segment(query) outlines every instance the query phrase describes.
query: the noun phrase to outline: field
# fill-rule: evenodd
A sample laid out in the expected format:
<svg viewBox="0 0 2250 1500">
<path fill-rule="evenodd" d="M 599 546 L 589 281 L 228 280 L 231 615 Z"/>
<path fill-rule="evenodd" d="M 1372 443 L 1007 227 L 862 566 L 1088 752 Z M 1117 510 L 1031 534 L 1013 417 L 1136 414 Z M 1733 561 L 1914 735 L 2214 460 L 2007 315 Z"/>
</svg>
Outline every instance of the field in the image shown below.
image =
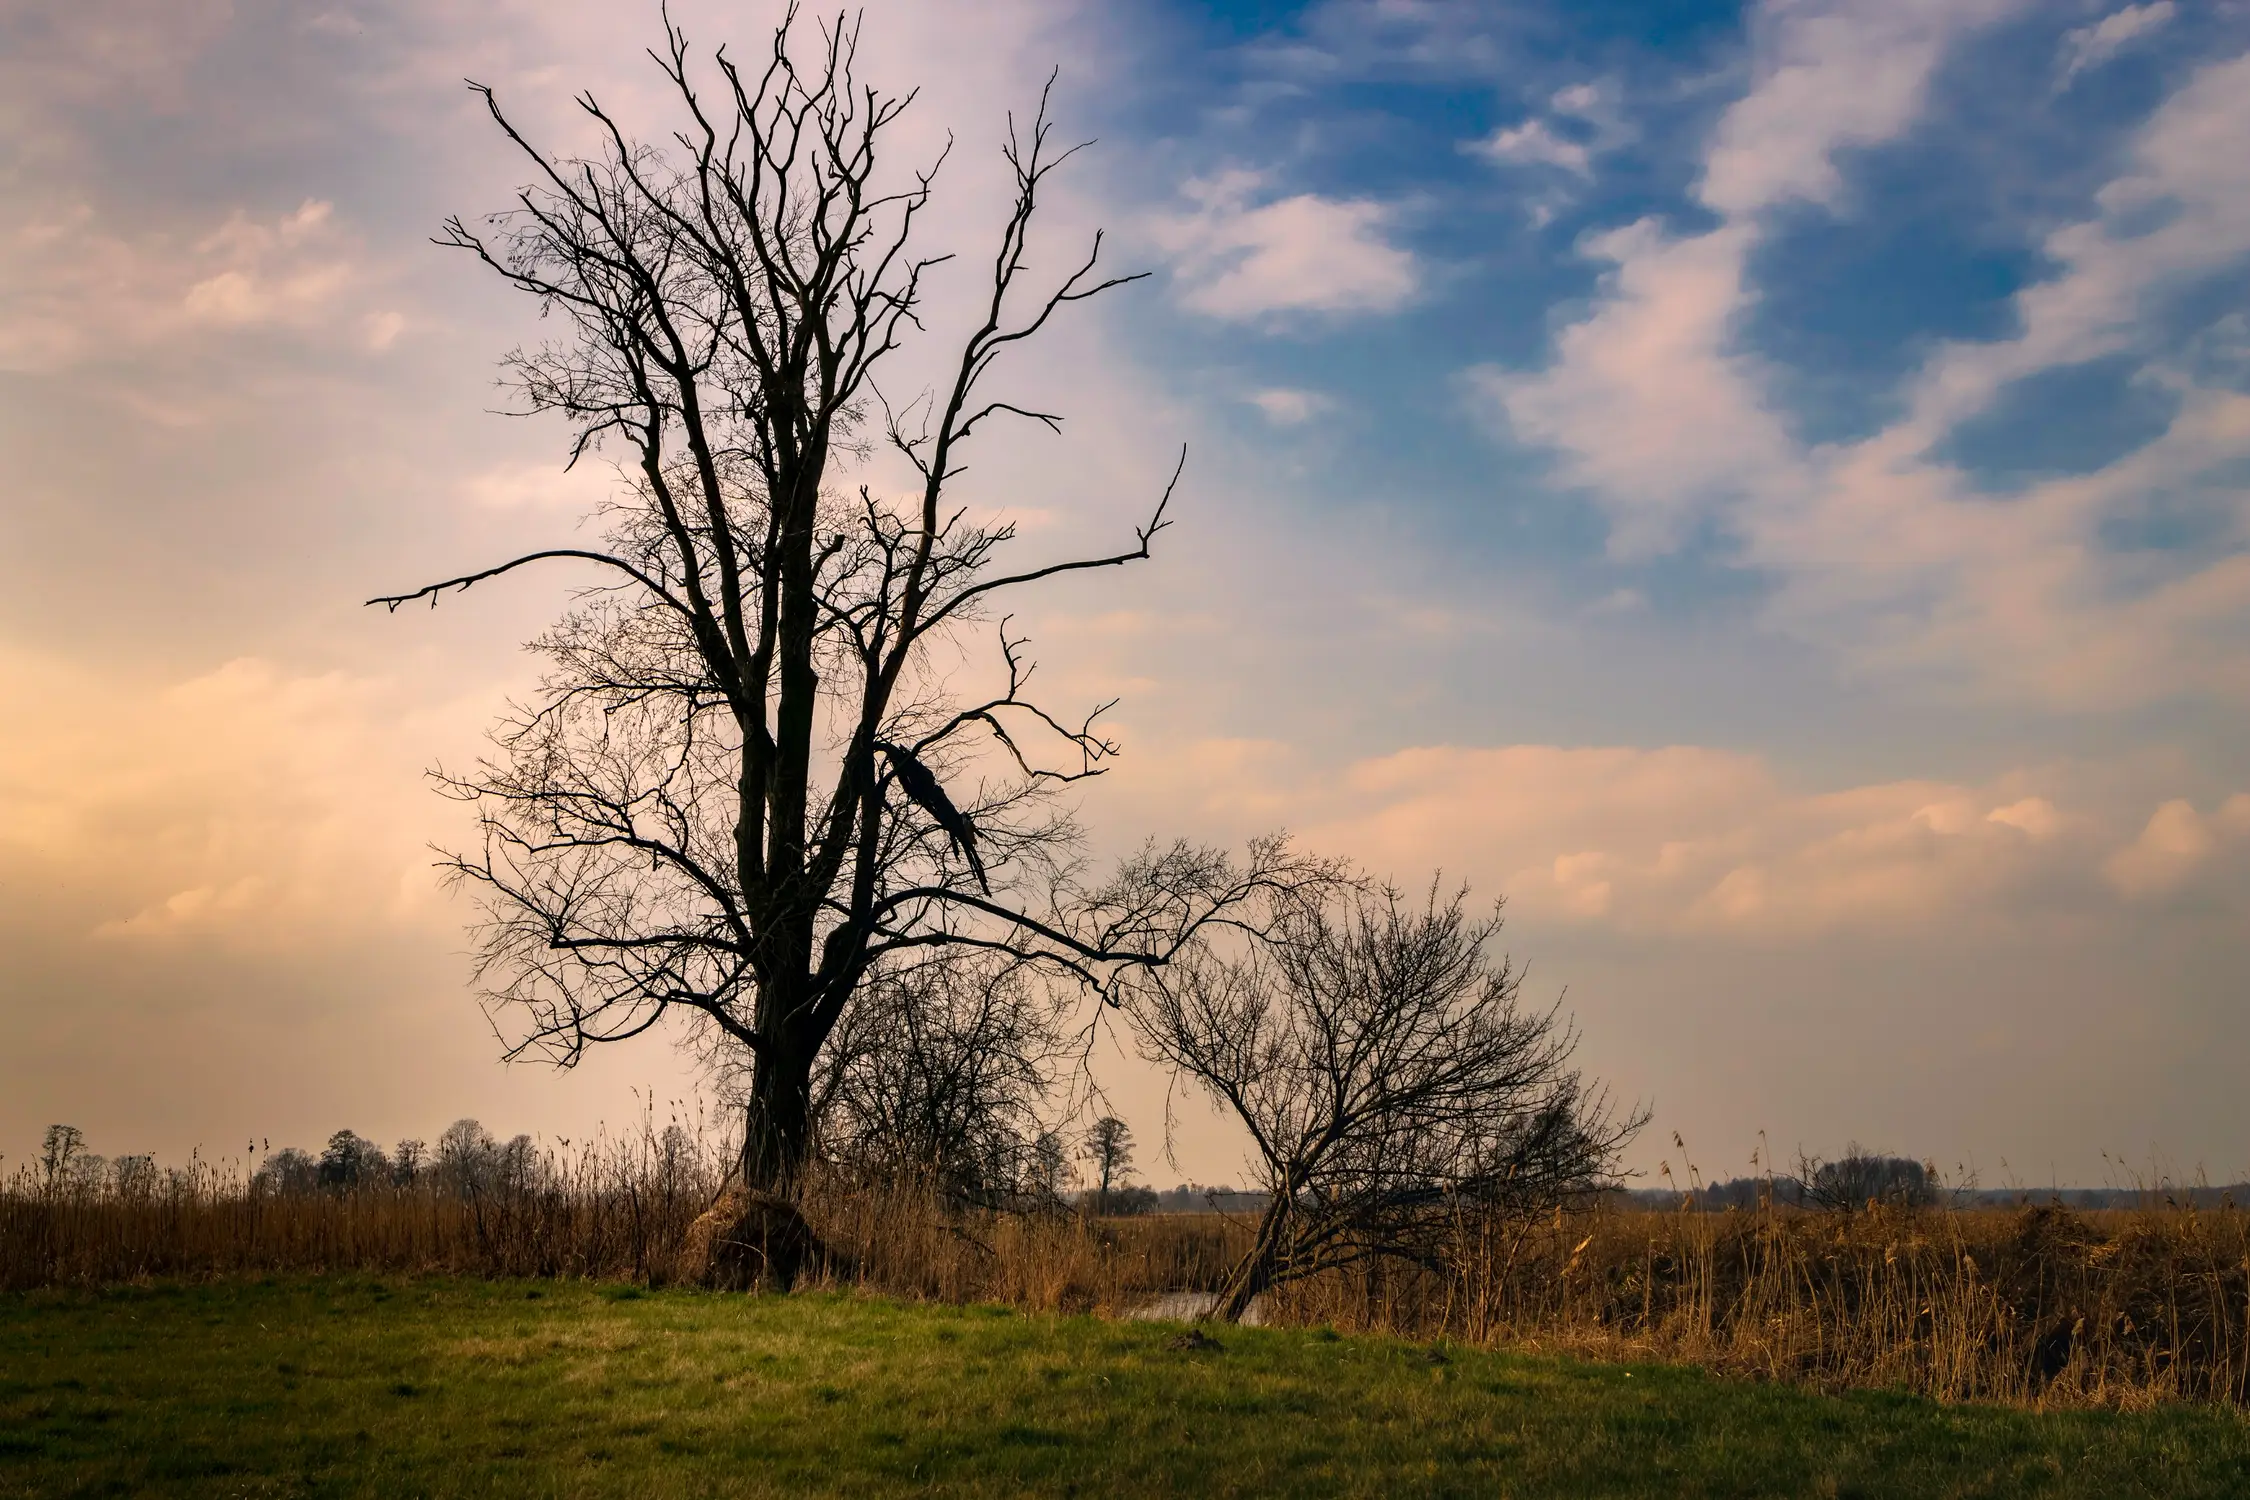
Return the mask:
<svg viewBox="0 0 2250 1500">
<path fill-rule="evenodd" d="M 2140 1412 L 1945 1405 L 1892 1391 L 1831 1394 L 1668 1367 L 1447 1347 L 1315 1329 L 1220 1330 L 1217 1348 L 1177 1348 L 1178 1327 L 825 1293 L 752 1297 L 596 1284 L 336 1275 L 26 1292 L 0 1296 L 0 1495 L 678 1495 L 842 1492 L 1832 1496 L 2237 1496 L 2250 1492 L 2250 1423 L 2234 1410 L 2176 1405 Z"/>
<path fill-rule="evenodd" d="M 1941 1400 L 2137 1409 L 2177 1402 L 2250 1406 L 2250 1211 L 2156 1200 L 2141 1209 L 2080 1212 L 2052 1206 L 1834 1213 L 1763 1207 L 1713 1212 L 1605 1208 L 1529 1221 L 1466 1219 L 1429 1269 L 1387 1262 L 1317 1276 L 1282 1290 L 1267 1309 L 1275 1322 L 1468 1345 L 1692 1364 L 1721 1374 L 1825 1389 L 1906 1390 Z M 711 1198 L 713 1172 L 669 1173 L 642 1159 L 580 1156 L 518 1181 L 276 1192 L 238 1174 L 180 1175 L 137 1191 L 46 1188 L 24 1179 L 0 1189 L 0 1292 L 310 1274 L 534 1279 L 664 1286 L 694 1278 L 682 1257 L 688 1224 Z M 1122 1313 L 1167 1292 L 1216 1289 L 1248 1239 L 1245 1222 L 1209 1213 L 1098 1219 L 1072 1212 L 987 1212 L 948 1207 L 924 1194 L 826 1184 L 807 1193 L 806 1215 L 840 1257 L 819 1275 L 827 1288 L 932 1303 L 1009 1305 L 1027 1313 Z"/>
</svg>

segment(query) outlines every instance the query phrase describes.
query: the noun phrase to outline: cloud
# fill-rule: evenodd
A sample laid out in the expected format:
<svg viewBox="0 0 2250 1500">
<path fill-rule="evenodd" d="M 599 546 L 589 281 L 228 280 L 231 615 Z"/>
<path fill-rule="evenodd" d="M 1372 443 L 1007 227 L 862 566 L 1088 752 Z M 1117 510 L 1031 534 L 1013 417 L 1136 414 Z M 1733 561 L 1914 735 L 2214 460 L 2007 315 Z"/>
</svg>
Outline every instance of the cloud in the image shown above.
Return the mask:
<svg viewBox="0 0 2250 1500">
<path fill-rule="evenodd" d="M 75 201 L 32 213 L 0 241 L 0 369 L 46 371 L 163 344 L 267 326 L 313 330 L 348 327 L 351 295 L 367 278 L 356 264 L 325 200 L 307 200 L 293 210 L 265 220 L 241 210 L 185 246 L 162 230 L 131 238 L 105 227 L 92 207 Z M 388 345 L 403 324 L 396 314 L 362 314 L 361 339 L 368 348 Z"/>
<path fill-rule="evenodd" d="M 1465 149 L 1499 165 L 1555 167 L 1580 177 L 1591 177 L 1595 158 L 1630 142 L 1638 133 L 1621 112 L 1612 85 L 1590 81 L 1568 86 L 1551 95 L 1545 116 L 1533 116 L 1514 126 L 1501 127 Z"/>
<path fill-rule="evenodd" d="M 1611 549 L 1622 557 L 1645 557 L 1677 545 L 1701 516 L 1728 506 L 1793 463 L 1785 433 L 1767 416 L 1755 374 L 1730 354 L 1730 331 L 1741 304 L 1746 233 L 1739 229 L 1674 240 L 1652 219 L 1587 239 L 1583 252 L 1614 267 L 1604 276 L 1600 311 L 1561 330 L 1551 366 L 1529 377 L 1483 367 L 1468 376 L 1473 394 L 1502 415 L 1520 440 L 1560 452 L 1562 478 L 1601 497 L 1612 520 Z"/>
<path fill-rule="evenodd" d="M 1436 859 L 1455 872 L 1475 872 L 1524 911 L 1550 920 L 1595 921 L 1633 931 L 1764 937 L 2005 920 L 2032 889 L 2093 858 L 2070 817 L 2018 775 L 1983 788 L 1924 781 L 1881 783 L 1812 794 L 1791 789 L 1757 756 L 1693 746 L 1658 747 L 1426 747 L 1360 763 L 1345 775 L 1346 794 L 1367 807 L 1307 831 L 1309 836 L 1361 851 L 1381 868 L 1411 869 Z"/>
<path fill-rule="evenodd" d="M 1539 375 L 1518 375 L 1487 368 L 1471 372 L 1471 385 L 1525 441 L 1561 452 L 1566 480 L 1596 492 L 1611 510 L 1614 551 L 1641 557 L 1680 544 L 1696 520 L 1765 486 L 1795 484 L 1798 460 L 1782 426 L 1768 411 L 1757 368 L 1733 353 L 1733 327 L 1748 299 L 1744 271 L 1762 211 L 1796 200 L 1826 201 L 1837 188 L 1834 153 L 1894 136 L 1914 120 L 1934 67 L 1955 34 L 1998 11 L 1997 4 L 1899 3 L 1770 6 L 1760 15 L 1756 84 L 1719 120 L 1695 194 L 1724 221 L 1708 233 L 1675 238 L 1653 217 L 1588 238 L 1581 247 L 1589 259 L 1611 264 L 1596 311 L 1558 334 L 1556 357 Z"/>
<path fill-rule="evenodd" d="M 1997 692 L 2086 707 L 2250 687 L 2250 523 L 2238 471 L 2250 452 L 2250 399 L 2148 343 L 2164 300 L 2250 257 L 2250 164 L 2227 143 L 2250 134 L 2250 55 L 2209 64 L 2142 125 L 2090 218 L 2053 230 L 2043 248 L 2055 274 L 2017 294 L 2018 332 L 2005 339 L 1940 346 L 1906 385 L 1906 415 L 1871 438 L 1835 446 L 1800 441 L 1775 396 L 1784 378 L 1739 344 L 1741 318 L 1757 297 L 1745 271 L 1776 206 L 1834 202 L 1841 190 L 1836 153 L 1896 136 L 1914 122 L 1930 75 L 1953 40 L 2003 7 L 1833 4 L 1768 8 L 1756 82 L 1714 130 L 1698 194 L 1721 218 L 1709 231 L 1680 235 L 1651 219 L 1587 239 L 1584 254 L 1608 265 L 1593 312 L 1557 333 L 1553 360 L 1536 372 L 1472 369 L 1471 395 L 1520 441 L 1553 453 L 1559 478 L 1591 495 L 1609 515 L 1612 552 L 1632 559 L 1674 549 L 1709 525 L 1738 545 L 1737 558 L 1774 579 L 1773 623 L 1886 665 L 1971 673 Z M 1943 451 L 1951 432 L 2023 377 L 2115 353 L 2129 354 L 2178 404 L 2164 435 L 2095 472 L 2047 479 L 1999 503 Z M 2121 553 L 2107 531 L 2155 503 L 2224 516 L 2214 547 L 2199 554 Z"/>
<path fill-rule="evenodd" d="M 2135 40 L 2169 23 L 2178 11 L 2172 0 L 2154 0 L 2146 4 L 2128 5 L 2092 25 L 2072 30 L 2063 37 L 2059 60 L 2062 83 L 2066 86 L 2082 73 L 2107 63 Z"/>
<path fill-rule="evenodd" d="M 237 326 L 304 319 L 322 309 L 349 279 L 349 269 L 338 262 L 300 259 L 297 254 L 329 223 L 333 205 L 308 199 L 296 211 L 269 225 L 258 224 L 239 212 L 196 248 L 199 254 L 224 262 L 227 268 L 190 285 L 181 303 L 191 321 Z"/>
<path fill-rule="evenodd" d="M 1352 314 L 1391 311 L 1413 298 L 1420 282 L 1413 256 L 1388 240 L 1392 210 L 1374 201 L 1303 194 L 1261 201 L 1265 180 L 1257 173 L 1235 170 L 1190 184 L 1186 191 L 1195 211 L 1160 221 L 1153 230 L 1158 244 L 1173 255 L 1183 303 L 1199 313 L 1233 322 L 1286 313 Z"/>
<path fill-rule="evenodd" d="M 121 95 L 168 114 L 182 110 L 193 86 L 189 63 L 225 30 L 235 10 L 229 0 L 74 0 L 69 5 L 11 6 L 0 18 L 0 120 L 9 124 L 11 144 L 50 151 L 58 147 L 56 115 L 69 108 L 109 108 Z"/>
<path fill-rule="evenodd" d="M 1471 147 L 1475 153 L 1497 162 L 1521 165 L 1545 165 L 1558 167 L 1582 176 L 1590 175 L 1592 151 L 1588 143 L 1561 135 L 1545 120 L 1534 118 L 1517 125 L 1500 129 Z"/>
<path fill-rule="evenodd" d="M 1839 151 L 1891 140 L 1919 115 L 1935 65 L 1957 37 L 2014 9 L 2019 0 L 1816 0 L 1801 4 L 1771 3 L 1755 14 L 1758 80 L 1751 92 L 1724 114 L 1707 154 L 1697 197 L 1715 211 L 1737 218 L 1794 200 L 1832 203 L 1841 183 L 1836 161 Z"/>
<path fill-rule="evenodd" d="M 1270 388 L 1253 392 L 1247 399 L 1275 426 L 1299 426 L 1331 408 L 1334 402 L 1318 392 L 1292 388 Z"/>
<path fill-rule="evenodd" d="M 461 495 L 477 508 L 496 510 L 553 510 L 577 516 L 587 515 L 616 494 L 623 483 L 612 464 L 597 456 L 589 456 L 570 469 L 551 463 L 515 463 L 488 468 L 461 481 Z"/>
<path fill-rule="evenodd" d="M 96 903 L 87 937 L 150 943 L 202 938 L 257 951 L 312 951 L 342 933 L 452 930 L 459 918 L 439 897 L 428 841 L 447 826 L 447 811 L 418 775 L 435 751 L 474 744 L 465 731 L 489 704 L 416 701 L 393 682 L 333 672 L 295 675 L 269 661 L 243 657 L 186 680 L 137 690 L 106 675 L 98 681 L 53 659 L 16 651 L 0 657 L 0 704 L 16 729 L 0 746 L 0 867 L 15 881 L 59 882 Z"/>
<path fill-rule="evenodd" d="M 2022 331 L 2009 340 L 1950 346 L 1923 372 L 1914 393 L 1916 437 L 1928 438 L 1985 405 L 2004 384 L 2039 370 L 2132 349 L 2148 330 L 2153 298 L 2250 256 L 2250 160 L 2230 147 L 2250 130 L 2250 53 L 2208 65 L 2166 100 L 2134 137 L 2123 170 L 2098 190 L 2094 216 L 2056 229 L 2040 248 L 2058 273 L 2021 291 L 2016 300 Z"/>
<path fill-rule="evenodd" d="M 1763 755 L 1706 746 L 1424 745 L 1321 768 L 1289 744 L 1235 738 L 1155 745 L 1136 735 L 1128 825 L 1143 807 L 1236 837 L 1285 825 L 1312 847 L 1358 860 L 1375 873 L 1415 884 L 1437 869 L 1539 923 L 1593 928 L 1608 936 L 1757 944 L 1918 933 L 1974 943 L 2059 922 L 2079 929 L 2125 913 L 2118 899 L 2174 889 L 2191 877 L 2250 906 L 2250 879 L 2209 885 L 2221 868 L 2160 816 L 2154 833 L 2140 832 L 2148 787 L 2167 773 L 2121 766 L 2019 768 L 1978 783 L 1923 777 L 1809 788 L 1784 775 Z M 2250 794 L 2234 796 L 2203 824 L 2250 850 Z"/>
<path fill-rule="evenodd" d="M 2145 900 L 2173 894 L 2202 874 L 2226 845 L 2250 841 L 2250 795 L 2238 794 L 2226 800 L 2208 819 L 2187 799 L 2166 800 L 2152 814 L 2136 840 L 2106 860 L 2103 871 L 2113 886 L 2128 899 Z"/>
</svg>

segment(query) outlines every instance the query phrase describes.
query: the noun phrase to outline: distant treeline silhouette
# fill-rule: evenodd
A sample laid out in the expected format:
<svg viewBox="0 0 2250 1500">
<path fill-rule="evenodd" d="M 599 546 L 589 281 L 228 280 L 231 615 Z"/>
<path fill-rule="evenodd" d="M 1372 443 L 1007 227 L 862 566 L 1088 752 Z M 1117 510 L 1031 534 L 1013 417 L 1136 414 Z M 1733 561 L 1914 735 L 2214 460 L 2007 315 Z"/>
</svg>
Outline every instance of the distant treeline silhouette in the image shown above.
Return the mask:
<svg viewBox="0 0 2250 1500">
<path fill-rule="evenodd" d="M 1854 1144 L 1835 1160 L 1801 1157 L 1794 1173 L 1746 1176 L 1681 1187 L 1620 1189 L 1617 1199 L 1647 1209 L 1683 1209 L 1719 1212 L 1774 1206 L 1847 1213 L 1880 1207 L 1914 1209 L 1945 1205 L 1963 1208 L 2019 1208 L 2047 1206 L 2087 1210 L 2133 1209 L 2162 1207 L 2211 1209 L 2250 1204 L 2250 1183 L 2219 1185 L 2153 1180 L 2108 1187 L 1983 1188 L 1970 1176 L 1949 1184 L 1934 1164 L 1866 1149 Z"/>
<path fill-rule="evenodd" d="M 389 1149 L 349 1128 L 335 1131 L 318 1154 L 293 1145 L 251 1152 L 258 1162 L 245 1179 L 247 1191 L 276 1197 L 415 1189 L 463 1198 L 554 1190 L 568 1174 L 528 1133 L 501 1140 L 475 1118 L 462 1118 L 445 1128 L 433 1147 L 420 1138 L 404 1138 Z M 1078 1153 L 1095 1175 L 1082 1189 L 1072 1180 L 1066 1131 L 1044 1132 L 1036 1179 L 996 1196 L 1019 1208 L 1048 1204 L 1081 1207 L 1105 1216 L 1257 1211 L 1269 1200 L 1262 1192 L 1185 1182 L 1163 1191 L 1131 1181 L 1132 1135 L 1115 1117 L 1102 1117 L 1084 1131 Z M 196 1191 L 213 1170 L 204 1164 L 162 1169 L 150 1154 L 103 1156 L 88 1149 L 84 1132 L 73 1125 L 48 1126 L 29 1181 L 15 1184 L 39 1194 L 134 1201 Z M 688 1125 L 676 1120 L 647 1133 L 645 1165 L 658 1192 L 689 1194 L 712 1187 L 726 1154 Z M 867 1161 L 845 1151 L 830 1163 L 848 1180 L 875 1182 Z M 942 1193 L 958 1202 L 983 1201 L 993 1185 L 987 1180 L 976 1195 Z M 961 1185 L 941 1176 L 927 1180 L 943 1191 Z M 910 1161 L 898 1164 L 901 1178 L 916 1180 Z"/>
<path fill-rule="evenodd" d="M 462 1196 L 543 1186 L 550 1166 L 531 1136 L 521 1133 L 502 1143 L 474 1118 L 462 1118 L 446 1128 L 433 1150 L 418 1138 L 401 1139 L 390 1152 L 348 1128 L 334 1132 L 319 1155 L 290 1146 L 266 1153 L 252 1178 L 254 1186 L 273 1193 L 292 1194 L 385 1187 L 398 1188 L 425 1187 Z M 701 1155 L 699 1146 L 683 1126 L 673 1122 L 657 1135 L 655 1158 L 660 1175 L 686 1174 L 688 1163 Z"/>
</svg>

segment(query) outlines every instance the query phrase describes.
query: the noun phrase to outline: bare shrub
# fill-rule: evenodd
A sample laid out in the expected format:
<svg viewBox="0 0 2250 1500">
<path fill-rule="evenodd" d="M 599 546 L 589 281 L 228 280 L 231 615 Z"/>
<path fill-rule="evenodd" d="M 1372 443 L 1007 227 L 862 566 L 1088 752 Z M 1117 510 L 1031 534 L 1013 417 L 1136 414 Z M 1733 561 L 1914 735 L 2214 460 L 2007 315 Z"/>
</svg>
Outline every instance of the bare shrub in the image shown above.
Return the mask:
<svg viewBox="0 0 2250 1500">
<path fill-rule="evenodd" d="M 1235 1321 L 1270 1287 L 1391 1257 L 1432 1269 L 1461 1219 L 1521 1219 L 1591 1195 L 1610 1179 L 1620 1148 L 1646 1120 L 1639 1112 L 1620 1115 L 1568 1065 L 1576 1039 L 1552 1011 L 1523 1009 L 1515 970 L 1485 955 L 1500 919 L 1471 920 L 1460 895 L 1441 900 L 1434 889 L 1418 909 L 1393 890 L 1284 902 L 1266 937 L 1229 956 L 1202 947 L 1134 989 L 1130 1009 L 1145 1056 L 1183 1072 L 1243 1123 L 1254 1145 L 1253 1167 L 1268 1204 L 1215 1315 Z"/>
<path fill-rule="evenodd" d="M 824 1052 L 814 1091 L 816 1136 L 822 1156 L 850 1182 L 925 1184 L 951 1202 L 992 1206 L 1053 1196 L 1054 1149 L 1044 1116 L 1051 1077 L 1062 1050 L 1063 1007 L 1021 963 L 1006 955 L 987 954 L 884 966 L 852 997 Z"/>
<path fill-rule="evenodd" d="M 1848 1212 L 1885 1205 L 1906 1208 L 1922 1208 L 1936 1203 L 1942 1187 L 1938 1172 L 1930 1164 L 1868 1150 L 1854 1142 L 1841 1158 L 1829 1162 L 1801 1156 L 1792 1188 L 1805 1206 Z"/>
</svg>

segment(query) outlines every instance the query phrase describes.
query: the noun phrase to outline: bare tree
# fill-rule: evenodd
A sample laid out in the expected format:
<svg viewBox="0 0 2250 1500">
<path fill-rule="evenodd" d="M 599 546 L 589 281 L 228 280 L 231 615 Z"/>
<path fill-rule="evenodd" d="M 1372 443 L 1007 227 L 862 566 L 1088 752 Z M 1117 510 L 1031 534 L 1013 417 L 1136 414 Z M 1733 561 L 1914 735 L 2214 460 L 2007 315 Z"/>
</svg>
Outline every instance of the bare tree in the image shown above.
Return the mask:
<svg viewBox="0 0 2250 1500">
<path fill-rule="evenodd" d="M 347 1128 L 333 1133 L 318 1161 L 317 1173 L 320 1186 L 347 1192 L 388 1179 L 392 1173 L 392 1163 L 375 1143 Z"/>
<path fill-rule="evenodd" d="M 950 492 L 973 440 L 1009 420 L 1058 428 L 1061 418 L 990 390 L 1000 360 L 1066 309 L 1133 279 L 1099 271 L 1100 235 L 1058 280 L 1027 286 L 1031 226 L 1051 175 L 1077 148 L 1058 149 L 1045 103 L 1002 147 L 1015 187 L 975 322 L 935 392 L 893 403 L 873 383 L 882 363 L 917 331 L 930 258 L 914 248 L 936 169 L 881 173 L 891 128 L 910 102 L 858 82 L 856 26 L 840 20 L 807 47 L 790 14 L 754 67 L 719 50 L 701 72 L 676 28 L 652 54 L 678 107 L 678 128 L 660 145 L 636 140 L 589 94 L 578 101 L 604 144 L 590 160 L 554 156 L 529 140 L 483 87 L 490 114 L 534 176 L 513 208 L 479 225 L 450 220 L 439 242 L 469 252 L 563 325 L 559 339 L 512 355 L 505 369 L 527 412 L 559 414 L 574 427 L 573 464 L 600 447 L 615 457 L 622 484 L 600 546 L 547 548 L 379 602 L 394 609 L 549 559 L 589 565 L 600 579 L 535 647 L 550 664 L 542 689 L 496 731 L 497 754 L 440 784 L 479 810 L 483 840 L 451 864 L 484 897 L 480 976 L 489 1005 L 518 1036 L 511 1050 L 573 1063 L 588 1045 L 633 1037 L 682 1012 L 714 1053 L 749 1057 L 741 1174 L 753 1188 L 789 1190 L 811 1144 L 811 1080 L 819 1053 L 873 966 L 920 949 L 966 945 L 1031 957 L 1098 988 L 1124 966 L 1162 961 L 1197 924 L 1296 867 L 1283 844 L 1258 845 L 1246 866 L 1185 847 L 1151 851 L 1102 892 L 1081 889 L 1052 791 L 1097 771 L 1116 750 L 1090 716 L 1066 720 L 1031 699 L 1024 641 L 999 618 L 993 692 L 958 701 L 931 662 L 1013 589 L 1147 558 L 1180 472 L 1117 551 L 1009 568 L 1012 525 L 975 523 Z M 884 443 L 919 477 L 907 497 L 836 491 L 845 461 Z"/>
<path fill-rule="evenodd" d="M 981 953 L 881 966 L 856 989 L 824 1049 L 814 1080 L 813 1111 L 820 1150 L 851 1176 L 865 1180 L 924 1182 L 952 1201 L 990 1206 L 1047 1195 L 1040 1142 L 1048 1133 L 1043 1113 L 1055 1064 L 1064 1055 L 1064 1004 L 1041 988 L 1025 965 L 1004 954 Z"/>
<path fill-rule="evenodd" d="M 1254 1143 L 1253 1169 L 1268 1197 L 1254 1239 L 1213 1315 L 1237 1321 L 1259 1293 L 1286 1280 L 1391 1255 L 1430 1264 L 1459 1215 L 1539 1213 L 1602 1186 L 1645 1113 L 1618 1113 L 1568 1065 L 1577 1040 L 1555 1010 L 1525 1010 L 1515 969 L 1485 953 L 1501 922 L 1468 918 L 1462 894 L 1440 901 L 1434 886 L 1425 904 L 1409 907 L 1394 889 L 1287 901 L 1268 937 L 1225 955 L 1205 947 L 1137 984 L 1130 1006 L 1145 1057 L 1177 1068 L 1238 1118 Z"/>
<path fill-rule="evenodd" d="M 1879 1205 L 1912 1208 L 1927 1207 L 1937 1201 L 1943 1183 L 1934 1165 L 1870 1150 L 1855 1142 L 1848 1145 L 1843 1156 L 1830 1162 L 1800 1154 L 1792 1186 L 1799 1201 L 1806 1206 L 1846 1212 Z"/>
<path fill-rule="evenodd" d="M 76 1176 L 77 1163 L 86 1153 L 84 1133 L 77 1127 L 63 1124 L 50 1124 L 44 1132 L 40 1161 L 41 1179 L 46 1192 L 57 1193 Z"/>
<path fill-rule="evenodd" d="M 286 1147 L 265 1156 L 253 1180 L 266 1191 L 284 1195 L 301 1195 L 313 1192 L 320 1184 L 318 1160 L 300 1148 Z"/>
<path fill-rule="evenodd" d="M 1024 1200 L 1029 1207 L 1045 1210 L 1060 1209 L 1064 1204 L 1064 1195 L 1071 1183 L 1072 1175 L 1068 1157 L 1068 1140 L 1060 1128 L 1042 1130 L 1031 1142 L 1027 1155 Z"/>
<path fill-rule="evenodd" d="M 129 1154 L 117 1157 L 110 1163 L 110 1187 L 117 1200 L 128 1202 L 147 1202 L 156 1195 L 161 1179 L 152 1154 Z"/>
<path fill-rule="evenodd" d="M 1124 1183 L 1132 1166 L 1134 1144 L 1130 1128 L 1125 1121 L 1105 1114 L 1094 1121 L 1085 1134 L 1082 1151 L 1092 1171 L 1095 1189 L 1095 1213 L 1108 1213 L 1113 1188 Z"/>
<path fill-rule="evenodd" d="M 496 1175 L 500 1146 L 485 1127 L 474 1118 L 463 1118 L 449 1125 L 439 1138 L 431 1168 L 434 1177 L 443 1188 L 460 1197 L 471 1197 L 491 1189 Z"/>
</svg>

